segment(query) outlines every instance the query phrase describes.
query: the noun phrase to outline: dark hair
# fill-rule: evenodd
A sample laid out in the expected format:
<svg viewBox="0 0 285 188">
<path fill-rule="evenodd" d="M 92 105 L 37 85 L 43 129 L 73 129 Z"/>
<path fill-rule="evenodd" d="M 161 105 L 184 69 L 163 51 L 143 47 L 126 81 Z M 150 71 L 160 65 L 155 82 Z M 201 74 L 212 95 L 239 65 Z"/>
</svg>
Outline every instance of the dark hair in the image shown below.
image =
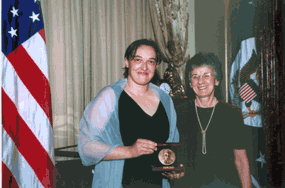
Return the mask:
<svg viewBox="0 0 285 188">
<path fill-rule="evenodd" d="M 136 54 L 138 48 L 143 45 L 152 47 L 155 50 L 156 54 L 156 61 L 158 64 L 162 62 L 163 57 L 157 44 L 155 41 L 147 39 L 139 39 L 141 40 L 137 40 L 130 44 L 126 50 L 125 55 L 125 59 L 127 59 L 129 61 L 133 60 Z M 123 75 L 124 75 L 125 78 L 128 77 L 128 69 L 129 68 L 125 67 L 125 71 Z"/>
<path fill-rule="evenodd" d="M 215 86 L 215 97 L 218 99 L 223 99 L 223 97 L 221 87 L 221 81 L 222 83 L 223 78 L 222 65 L 217 56 L 213 53 L 209 53 L 199 52 L 186 62 L 185 79 L 185 88 L 187 96 L 191 99 L 195 98 L 195 94 L 192 88 L 190 88 L 191 77 L 191 73 L 195 68 L 200 67 L 206 67 L 211 68 L 214 73 L 214 76 L 216 80 L 220 83 L 218 86 Z"/>
</svg>

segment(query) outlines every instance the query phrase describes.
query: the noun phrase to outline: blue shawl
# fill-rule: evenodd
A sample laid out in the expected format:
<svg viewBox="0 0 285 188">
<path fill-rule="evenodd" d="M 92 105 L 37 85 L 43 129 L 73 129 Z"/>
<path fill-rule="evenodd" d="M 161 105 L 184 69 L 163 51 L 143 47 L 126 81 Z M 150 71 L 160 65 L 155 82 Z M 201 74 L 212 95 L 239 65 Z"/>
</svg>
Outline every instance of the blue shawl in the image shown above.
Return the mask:
<svg viewBox="0 0 285 188">
<path fill-rule="evenodd" d="M 120 131 L 118 115 L 118 101 L 121 94 L 127 83 L 127 79 L 121 79 L 114 84 L 104 87 L 99 93 L 87 106 L 84 112 L 84 114 L 80 122 L 80 131 L 78 143 L 78 149 L 80 157 L 84 166 L 96 165 L 93 178 L 92 188 L 121 188 L 121 185 L 123 173 L 124 160 L 103 161 L 102 159 L 109 154 L 112 150 L 118 146 L 123 146 Z M 176 114 L 172 100 L 169 95 L 154 84 L 150 83 L 149 86 L 155 95 L 159 98 L 163 105 L 167 114 L 170 125 L 170 130 L 168 142 L 179 142 L 179 136 L 176 124 Z M 168 180 L 163 178 L 163 188 L 170 187 Z"/>
</svg>

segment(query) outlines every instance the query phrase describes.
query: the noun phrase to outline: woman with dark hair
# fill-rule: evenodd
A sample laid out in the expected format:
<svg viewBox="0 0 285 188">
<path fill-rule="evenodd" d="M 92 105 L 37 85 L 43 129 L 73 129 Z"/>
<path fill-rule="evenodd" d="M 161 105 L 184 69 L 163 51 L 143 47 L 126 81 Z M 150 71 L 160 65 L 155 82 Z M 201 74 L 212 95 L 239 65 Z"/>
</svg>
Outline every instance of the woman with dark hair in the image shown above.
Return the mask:
<svg viewBox="0 0 285 188">
<path fill-rule="evenodd" d="M 180 146 L 178 154 L 179 163 L 183 163 L 186 169 L 185 177 L 180 180 L 175 180 L 172 187 L 189 187 L 202 188 L 206 187 L 221 188 L 241 187 L 246 188 L 251 187 L 251 180 L 249 170 L 249 165 L 246 150 L 249 138 L 246 134 L 249 132 L 244 124 L 240 111 L 236 108 L 221 100 L 222 98 L 219 88 L 223 78 L 221 64 L 217 56 L 212 53 L 198 53 L 187 62 L 185 75 L 186 91 L 188 96 L 187 100 L 178 104 L 174 101 L 176 107 L 177 117 L 177 125 L 180 135 Z"/>
<path fill-rule="evenodd" d="M 88 105 L 80 122 L 80 131 L 78 147 L 79 152 L 83 165 L 89 166 L 95 164 L 95 169 L 92 187 L 125 187 L 169 187 L 168 179 L 164 179 L 162 173 L 152 172 L 152 167 L 158 159 L 157 146 L 157 142 L 178 142 L 179 138 L 178 131 L 176 127 L 176 114 L 172 100 L 168 94 L 155 85 L 150 82 L 154 75 L 157 66 L 161 61 L 162 57 L 160 53 L 157 45 L 154 41 L 144 39 L 133 42 L 127 49 L 125 55 L 125 79 L 122 79 L 111 85 L 105 87 L 99 93 Z"/>
</svg>

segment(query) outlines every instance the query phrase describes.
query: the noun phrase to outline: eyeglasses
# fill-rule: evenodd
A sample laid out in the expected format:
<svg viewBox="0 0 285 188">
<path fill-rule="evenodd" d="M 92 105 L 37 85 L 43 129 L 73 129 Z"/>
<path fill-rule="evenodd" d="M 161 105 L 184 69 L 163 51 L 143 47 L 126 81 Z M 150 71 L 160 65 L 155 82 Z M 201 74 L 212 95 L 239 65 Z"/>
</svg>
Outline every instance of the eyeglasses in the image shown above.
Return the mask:
<svg viewBox="0 0 285 188">
<path fill-rule="evenodd" d="M 197 75 L 198 74 L 193 74 L 190 78 L 190 73 L 189 75 L 189 80 L 191 81 L 200 79 L 201 76 Z M 202 75 L 202 78 L 205 79 L 209 79 L 212 77 L 210 76 L 214 76 L 210 73 L 206 73 Z"/>
</svg>

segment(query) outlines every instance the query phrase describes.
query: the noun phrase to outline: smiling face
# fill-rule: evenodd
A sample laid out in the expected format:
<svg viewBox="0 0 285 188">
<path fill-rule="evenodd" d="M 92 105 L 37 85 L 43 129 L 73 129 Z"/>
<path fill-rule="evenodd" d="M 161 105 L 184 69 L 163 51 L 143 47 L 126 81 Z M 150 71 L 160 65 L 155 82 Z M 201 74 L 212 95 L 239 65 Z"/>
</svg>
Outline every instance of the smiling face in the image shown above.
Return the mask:
<svg viewBox="0 0 285 188">
<path fill-rule="evenodd" d="M 140 85 L 147 85 L 153 77 L 155 73 L 155 70 L 157 66 L 156 60 L 156 54 L 155 50 L 151 47 L 149 46 L 143 45 L 139 47 L 138 46 L 135 57 L 131 60 L 130 61 L 126 59 L 125 60 L 125 66 L 129 69 L 128 80 Z"/>
<path fill-rule="evenodd" d="M 191 73 L 191 81 L 190 85 L 193 89 L 196 94 L 199 98 L 212 97 L 214 97 L 214 93 L 215 85 L 216 87 L 219 83 L 220 82 L 216 80 L 214 73 L 211 68 L 205 67 L 207 66 L 204 66 L 200 67 L 195 67 Z"/>
</svg>

